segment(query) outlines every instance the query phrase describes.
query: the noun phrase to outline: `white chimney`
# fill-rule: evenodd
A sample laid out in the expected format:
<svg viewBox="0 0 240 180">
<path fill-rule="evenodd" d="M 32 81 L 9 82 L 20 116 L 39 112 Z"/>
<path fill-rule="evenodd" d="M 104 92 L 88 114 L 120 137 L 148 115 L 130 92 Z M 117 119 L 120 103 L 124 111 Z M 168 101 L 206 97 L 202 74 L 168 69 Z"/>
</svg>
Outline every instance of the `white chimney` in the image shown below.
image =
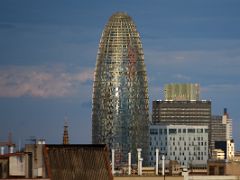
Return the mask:
<svg viewBox="0 0 240 180">
<path fill-rule="evenodd" d="M 138 175 L 140 175 L 140 167 L 141 169 L 140 165 L 141 153 L 142 149 L 140 148 L 137 149 L 138 155 Z"/>
<path fill-rule="evenodd" d="M 139 171 L 139 175 L 142 175 L 142 166 L 143 158 L 141 158 L 139 159 L 140 163 L 139 161 L 140 166 L 139 164 L 140 168 Z"/>
<path fill-rule="evenodd" d="M 131 175 L 131 153 L 129 151 L 128 156 L 128 175 Z"/>
<path fill-rule="evenodd" d="M 14 147 L 12 146 L 8 147 L 10 148 L 9 151 L 9 153 L 13 153 Z"/>
<path fill-rule="evenodd" d="M 4 146 L 1 146 L 1 155 L 4 155 Z"/>
<path fill-rule="evenodd" d="M 165 174 L 165 156 L 163 154 L 162 159 L 162 176 L 166 175 Z"/>
<path fill-rule="evenodd" d="M 114 176 L 115 170 L 115 163 L 114 165 L 115 161 L 115 151 L 116 150 L 112 149 L 112 173 Z"/>
<path fill-rule="evenodd" d="M 158 175 L 158 171 L 159 157 L 159 150 L 160 149 L 156 148 L 156 165 L 155 174 Z"/>
</svg>

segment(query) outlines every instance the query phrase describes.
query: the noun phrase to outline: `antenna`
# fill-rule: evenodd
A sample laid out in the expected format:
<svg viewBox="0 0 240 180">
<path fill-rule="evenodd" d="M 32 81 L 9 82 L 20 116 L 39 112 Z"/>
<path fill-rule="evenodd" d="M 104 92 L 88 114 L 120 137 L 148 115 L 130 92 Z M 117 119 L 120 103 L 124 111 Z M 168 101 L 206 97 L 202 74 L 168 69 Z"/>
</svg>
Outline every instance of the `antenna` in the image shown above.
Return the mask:
<svg viewBox="0 0 240 180">
<path fill-rule="evenodd" d="M 19 148 L 18 150 L 20 153 L 21 149 L 21 139 L 19 139 L 19 145 L 18 143 Z"/>
<path fill-rule="evenodd" d="M 34 136 L 30 136 L 28 140 L 27 138 L 26 141 L 30 141 L 32 145 L 33 144 L 36 144 L 37 140 L 38 139 Z"/>
<path fill-rule="evenodd" d="M 8 137 L 8 141 L 6 142 L 0 142 L 0 145 L 2 148 L 1 152 L 2 150 L 1 154 L 5 153 L 4 152 L 4 147 L 6 147 L 7 145 L 8 149 L 8 153 L 13 153 L 13 152 L 15 145 L 12 141 L 12 134 L 13 133 L 9 132 Z"/>
</svg>

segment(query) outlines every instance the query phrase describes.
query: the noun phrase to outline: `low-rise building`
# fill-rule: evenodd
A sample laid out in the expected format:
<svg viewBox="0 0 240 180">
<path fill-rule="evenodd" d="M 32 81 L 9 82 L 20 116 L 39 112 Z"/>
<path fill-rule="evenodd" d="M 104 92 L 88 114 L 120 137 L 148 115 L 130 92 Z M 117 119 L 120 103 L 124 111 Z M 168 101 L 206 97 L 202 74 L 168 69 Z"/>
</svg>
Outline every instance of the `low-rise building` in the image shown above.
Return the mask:
<svg viewBox="0 0 240 180">
<path fill-rule="evenodd" d="M 234 141 L 232 140 L 229 140 L 225 141 L 215 141 L 215 147 L 216 149 L 220 149 L 224 151 L 225 155 L 224 159 L 231 160 L 233 160 L 234 159 L 235 149 Z"/>
<path fill-rule="evenodd" d="M 212 159 L 219 160 L 224 160 L 225 158 L 225 154 L 223 150 L 221 149 L 214 149 L 212 152 Z"/>
<path fill-rule="evenodd" d="M 156 149 L 159 149 L 159 153 L 166 156 L 166 160 L 174 160 L 179 162 L 182 167 L 189 167 L 189 165 L 194 163 L 196 164 L 207 165 L 208 153 L 208 126 L 198 126 L 176 125 L 151 125 L 149 130 L 150 142 L 150 148 L 149 152 L 150 166 L 154 166 L 156 162 Z"/>
<path fill-rule="evenodd" d="M 208 160 L 208 175 L 229 175 L 240 176 L 240 162 L 238 161 L 221 160 L 216 160 L 210 159 L 212 160 Z"/>
</svg>

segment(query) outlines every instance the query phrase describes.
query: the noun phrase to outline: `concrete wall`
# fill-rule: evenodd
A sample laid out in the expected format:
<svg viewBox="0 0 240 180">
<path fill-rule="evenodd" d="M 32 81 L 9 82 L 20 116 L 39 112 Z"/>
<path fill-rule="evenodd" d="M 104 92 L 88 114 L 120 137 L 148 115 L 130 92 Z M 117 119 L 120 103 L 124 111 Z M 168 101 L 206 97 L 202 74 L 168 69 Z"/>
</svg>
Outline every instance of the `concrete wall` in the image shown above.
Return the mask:
<svg viewBox="0 0 240 180">
<path fill-rule="evenodd" d="M 240 176 L 240 162 L 229 162 L 231 163 L 227 163 L 226 166 L 226 175 L 231 175 Z"/>
<path fill-rule="evenodd" d="M 115 175 L 114 180 L 184 180 L 184 177 L 180 176 L 174 177 L 176 176 L 165 176 L 165 178 L 162 176 L 133 176 L 119 177 L 121 176 L 117 177 Z"/>
<path fill-rule="evenodd" d="M 190 176 L 189 175 L 188 180 L 240 180 L 240 176 Z"/>
<path fill-rule="evenodd" d="M 49 179 L 39 178 L 36 178 L 32 179 L 25 179 L 28 180 L 51 180 Z M 6 180 L 23 180 L 23 178 L 12 178 L 10 179 L 3 179 Z"/>
<path fill-rule="evenodd" d="M 184 177 L 178 176 L 179 177 L 171 176 L 165 176 L 165 179 L 161 176 L 135 176 L 117 177 L 115 175 L 114 180 L 185 180 L 184 179 Z M 240 180 L 240 176 L 190 176 L 189 175 L 188 180 Z"/>
<path fill-rule="evenodd" d="M 26 162 L 25 164 L 25 156 L 24 154 L 20 156 L 10 156 L 9 159 L 9 176 L 21 176 L 25 177 L 26 173 L 25 170 L 26 172 L 25 166 Z"/>
</svg>

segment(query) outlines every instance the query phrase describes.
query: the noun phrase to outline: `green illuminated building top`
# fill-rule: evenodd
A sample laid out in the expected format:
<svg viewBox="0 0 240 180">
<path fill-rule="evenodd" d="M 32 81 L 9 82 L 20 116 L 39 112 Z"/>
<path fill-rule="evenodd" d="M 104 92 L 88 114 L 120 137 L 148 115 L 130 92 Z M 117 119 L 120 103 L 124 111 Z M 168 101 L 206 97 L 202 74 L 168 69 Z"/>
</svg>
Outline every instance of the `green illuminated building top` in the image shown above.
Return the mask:
<svg viewBox="0 0 240 180">
<path fill-rule="evenodd" d="M 176 83 L 172 83 L 170 84 L 166 84 L 164 87 L 164 94 L 165 100 L 181 101 L 196 100 L 196 101 L 199 100 L 200 87 L 199 84 Z"/>
</svg>

